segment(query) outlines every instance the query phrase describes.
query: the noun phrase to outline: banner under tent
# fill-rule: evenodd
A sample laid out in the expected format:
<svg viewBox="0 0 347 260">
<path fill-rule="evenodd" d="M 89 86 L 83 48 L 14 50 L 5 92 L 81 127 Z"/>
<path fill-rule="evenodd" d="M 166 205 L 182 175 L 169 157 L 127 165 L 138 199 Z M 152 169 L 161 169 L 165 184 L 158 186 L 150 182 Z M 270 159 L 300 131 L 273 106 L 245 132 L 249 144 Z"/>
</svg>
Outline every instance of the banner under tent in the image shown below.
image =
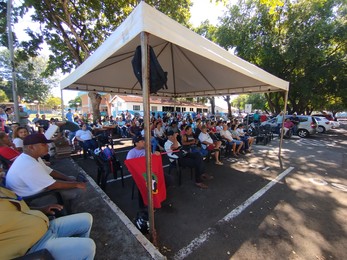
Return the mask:
<svg viewBox="0 0 347 260">
<path fill-rule="evenodd" d="M 89 58 L 78 67 L 71 74 L 61 81 L 61 90 L 71 90 L 99 92 L 119 94 L 143 95 L 144 108 L 145 136 L 146 140 L 150 140 L 149 122 L 148 59 L 147 55 L 143 55 L 142 62 L 142 69 L 143 91 L 133 72 L 131 61 L 137 46 L 141 45 L 143 52 L 148 49 L 148 45 L 152 46 L 154 51 L 161 66 L 168 74 L 167 89 L 161 89 L 155 96 L 178 98 L 179 97 L 200 97 L 285 91 L 285 112 L 289 88 L 289 82 L 283 80 L 240 58 L 178 23 L 156 9 L 142 1 L 127 18 Z M 150 233 L 155 244 L 155 235 L 153 209 L 151 202 L 151 192 L 149 188 L 149 207 Z M 151 156 L 147 156 L 151 152 L 150 142 L 146 142 L 146 152 L 147 171 L 151 172 Z M 282 135 L 281 138 L 279 152 L 280 157 L 282 142 Z M 151 180 L 147 180 L 150 188 Z"/>
</svg>

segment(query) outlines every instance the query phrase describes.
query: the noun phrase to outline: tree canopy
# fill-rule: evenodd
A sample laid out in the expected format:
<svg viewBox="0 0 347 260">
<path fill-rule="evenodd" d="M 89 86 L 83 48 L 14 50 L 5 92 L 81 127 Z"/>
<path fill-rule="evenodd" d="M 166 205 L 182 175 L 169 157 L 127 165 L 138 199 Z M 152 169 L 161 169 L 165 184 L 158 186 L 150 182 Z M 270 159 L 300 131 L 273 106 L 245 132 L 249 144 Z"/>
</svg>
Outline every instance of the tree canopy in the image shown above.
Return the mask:
<svg viewBox="0 0 347 260">
<path fill-rule="evenodd" d="M 245 1 L 240 0 L 238 4 L 230 7 L 227 15 L 221 19 L 222 23 L 216 33 L 216 41 L 226 49 L 234 48 L 237 55 L 281 78 L 290 82 L 289 103 L 288 112 L 308 113 L 313 110 L 324 109 L 327 103 L 332 99 L 346 103 L 347 95 L 346 91 L 347 59 L 346 50 L 347 46 L 346 7 L 343 0 L 310 0 L 286 1 L 282 6 L 278 6 L 271 12 L 269 7 L 254 0 Z M 265 95 L 272 112 L 279 112 L 283 103 L 284 93 L 272 93 Z"/>
<path fill-rule="evenodd" d="M 68 73 L 74 68 L 79 65 L 98 48 L 113 31 L 120 25 L 136 6 L 139 2 L 134 0 L 122 1 L 77 0 L 68 1 L 64 0 L 51 1 L 45 0 L 24 0 L 23 5 L 26 10 L 32 7 L 35 11 L 32 17 L 33 21 L 40 23 L 42 34 L 38 35 L 33 34 L 30 36 L 38 42 L 41 36 L 49 46 L 51 52 L 46 73 L 51 74 L 59 68 L 63 73 Z M 191 4 L 190 0 L 167 0 L 161 1 L 151 0 L 146 3 L 165 13 L 175 20 L 183 24 L 187 25 L 190 17 L 189 8 Z"/>
<path fill-rule="evenodd" d="M 49 94 L 52 86 L 55 84 L 55 79 L 50 77 L 43 77 L 42 73 L 43 74 L 46 68 L 47 64 L 46 60 L 41 57 L 37 57 L 33 58 L 30 58 L 26 61 L 21 62 L 16 64 L 17 78 L 17 92 L 19 101 L 24 102 L 31 102 L 37 99 L 41 104 L 45 101 Z M 0 88 L 6 93 L 7 97 L 11 97 L 13 96 L 11 84 L 12 80 L 9 54 L 8 50 L 4 50 L 0 51 L 0 62 L 1 68 L 0 70 L 2 79 Z"/>
</svg>

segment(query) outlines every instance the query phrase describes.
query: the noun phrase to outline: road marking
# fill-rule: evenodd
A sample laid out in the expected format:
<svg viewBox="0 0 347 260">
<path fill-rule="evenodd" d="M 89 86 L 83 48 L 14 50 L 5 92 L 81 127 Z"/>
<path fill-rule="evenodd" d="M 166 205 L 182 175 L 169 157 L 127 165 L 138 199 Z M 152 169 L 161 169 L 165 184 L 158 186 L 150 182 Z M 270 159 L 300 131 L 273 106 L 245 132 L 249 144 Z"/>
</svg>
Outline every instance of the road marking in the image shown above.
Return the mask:
<svg viewBox="0 0 347 260">
<path fill-rule="evenodd" d="M 248 207 L 252 204 L 263 195 L 276 184 L 280 181 L 294 169 L 294 167 L 290 167 L 287 169 L 266 185 L 261 189 L 254 194 L 248 199 L 216 223 L 216 226 L 219 226 L 234 219 L 239 215 Z M 216 227 L 210 227 L 204 231 L 196 238 L 191 241 L 189 245 L 181 249 L 175 254 L 174 259 L 183 259 L 189 256 L 193 251 L 197 249 L 204 243 L 214 234 L 218 232 Z"/>
</svg>

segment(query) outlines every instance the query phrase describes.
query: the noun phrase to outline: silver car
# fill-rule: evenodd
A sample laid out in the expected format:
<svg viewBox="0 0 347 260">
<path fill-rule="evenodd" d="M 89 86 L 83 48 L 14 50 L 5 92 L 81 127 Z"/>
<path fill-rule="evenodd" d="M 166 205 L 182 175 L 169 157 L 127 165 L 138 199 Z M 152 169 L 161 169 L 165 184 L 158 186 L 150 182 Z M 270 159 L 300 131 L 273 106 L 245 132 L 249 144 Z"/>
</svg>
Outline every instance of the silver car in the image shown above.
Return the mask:
<svg viewBox="0 0 347 260">
<path fill-rule="evenodd" d="M 313 116 L 307 115 L 296 115 L 299 120 L 298 128 L 297 131 L 297 135 L 302 138 L 304 138 L 317 133 L 317 126 L 318 126 L 317 122 Z M 261 125 L 267 125 L 267 124 L 271 125 L 272 129 L 276 128 L 277 127 L 276 118 L 273 118 L 269 120 L 261 123 Z M 292 115 L 286 115 L 285 118 L 292 118 Z"/>
</svg>

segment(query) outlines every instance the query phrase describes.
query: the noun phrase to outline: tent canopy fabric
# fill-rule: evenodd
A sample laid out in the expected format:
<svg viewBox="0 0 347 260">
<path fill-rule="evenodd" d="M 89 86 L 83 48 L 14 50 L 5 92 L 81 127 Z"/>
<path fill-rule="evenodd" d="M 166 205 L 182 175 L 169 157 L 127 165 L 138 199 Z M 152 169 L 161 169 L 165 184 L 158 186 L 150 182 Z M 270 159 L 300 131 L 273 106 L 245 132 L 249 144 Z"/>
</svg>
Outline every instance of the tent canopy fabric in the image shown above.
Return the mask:
<svg viewBox="0 0 347 260">
<path fill-rule="evenodd" d="M 134 74 L 131 63 L 136 47 L 141 44 L 140 37 L 141 32 L 147 32 L 149 36 L 149 43 L 153 48 L 163 69 L 168 72 L 168 89 L 162 89 L 155 95 L 166 97 L 184 97 L 213 96 L 267 92 L 288 91 L 289 83 L 241 59 L 178 23 L 142 1 L 129 16 L 91 56 L 65 79 L 61 81 L 61 89 L 66 89 L 84 91 L 92 91 L 123 94 L 142 95 L 141 87 Z"/>
</svg>

